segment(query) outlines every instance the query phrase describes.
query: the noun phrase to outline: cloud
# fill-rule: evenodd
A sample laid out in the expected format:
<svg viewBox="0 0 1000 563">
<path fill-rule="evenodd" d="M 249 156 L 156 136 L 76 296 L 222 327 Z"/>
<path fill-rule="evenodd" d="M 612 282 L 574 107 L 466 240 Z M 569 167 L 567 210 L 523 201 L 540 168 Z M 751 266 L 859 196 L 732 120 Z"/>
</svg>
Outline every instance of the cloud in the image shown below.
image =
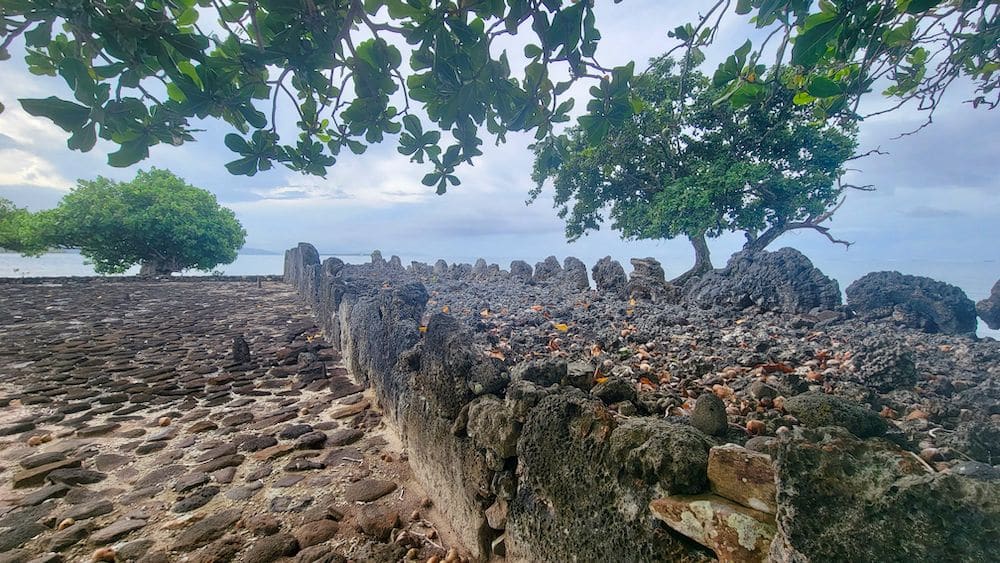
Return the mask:
<svg viewBox="0 0 1000 563">
<path fill-rule="evenodd" d="M 962 211 L 951 209 L 945 209 L 928 206 L 917 206 L 901 212 L 901 215 L 909 218 L 922 219 L 957 218 L 969 216 L 968 214 Z"/>
<path fill-rule="evenodd" d="M 0 161 L 4 162 L 4 166 L 0 168 L 0 186 L 30 186 L 68 191 L 73 187 L 74 183 L 66 179 L 52 163 L 34 153 L 19 149 L 0 149 Z"/>
</svg>

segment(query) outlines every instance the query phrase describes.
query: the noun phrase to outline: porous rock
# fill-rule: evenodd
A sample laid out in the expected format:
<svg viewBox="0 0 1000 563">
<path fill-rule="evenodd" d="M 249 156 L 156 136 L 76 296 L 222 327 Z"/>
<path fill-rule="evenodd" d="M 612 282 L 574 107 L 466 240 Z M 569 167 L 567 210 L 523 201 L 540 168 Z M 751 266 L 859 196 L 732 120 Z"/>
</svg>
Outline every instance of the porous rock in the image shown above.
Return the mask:
<svg viewBox="0 0 1000 563">
<path fill-rule="evenodd" d="M 976 303 L 976 310 L 979 317 L 986 323 L 988 327 L 995 330 L 1000 329 L 1000 280 L 998 280 L 992 288 L 990 296 Z"/>
<path fill-rule="evenodd" d="M 974 332 L 976 328 L 976 306 L 961 289 L 949 284 L 920 276 L 905 275 L 895 271 L 870 272 L 847 287 L 846 293 L 849 306 L 864 320 L 891 319 L 892 323 L 933 333 L 960 334 Z"/>
<path fill-rule="evenodd" d="M 819 392 L 808 392 L 785 399 L 784 408 L 807 427 L 839 426 L 862 438 L 877 436 L 885 433 L 888 427 L 886 422 L 877 414 L 863 407 L 857 405 L 844 398 Z"/>
</svg>

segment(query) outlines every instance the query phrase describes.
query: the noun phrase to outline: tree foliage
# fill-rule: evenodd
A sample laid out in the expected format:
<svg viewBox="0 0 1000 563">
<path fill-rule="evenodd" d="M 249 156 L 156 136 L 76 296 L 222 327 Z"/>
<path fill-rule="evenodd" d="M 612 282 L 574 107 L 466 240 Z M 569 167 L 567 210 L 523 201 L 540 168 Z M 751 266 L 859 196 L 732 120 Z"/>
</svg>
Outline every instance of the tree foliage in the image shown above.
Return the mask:
<svg viewBox="0 0 1000 563">
<path fill-rule="evenodd" d="M 749 41 L 724 61 L 713 74 L 713 84 L 727 88 L 721 97 L 739 106 L 760 102 L 776 86 L 795 92 L 795 103 L 812 107 L 818 119 L 833 116 L 866 117 L 895 110 L 911 101 L 920 109 L 928 111 L 928 123 L 946 91 L 960 78 L 972 84 L 972 95 L 967 101 L 975 107 L 997 108 L 1000 102 L 1000 4 L 995 0 L 820 0 L 717 0 L 695 23 L 679 26 L 669 33 L 679 44 L 669 53 L 695 63 L 703 58 L 703 50 L 714 40 L 723 21 L 734 16 L 751 16 L 750 21 L 767 34 L 755 44 Z M 863 99 L 876 88 L 891 102 L 863 115 L 858 113 Z"/>
<path fill-rule="evenodd" d="M 28 255 L 38 254 L 48 248 L 38 235 L 37 218 L 26 209 L 17 207 L 7 199 L 0 198 L 0 249 L 17 252 Z"/>
<path fill-rule="evenodd" d="M 17 37 L 24 38 L 30 72 L 63 78 L 74 92 L 75 101 L 52 98 L 20 100 L 26 112 L 47 117 L 69 133 L 69 148 L 88 151 L 100 136 L 120 146 L 108 157 L 111 166 L 128 166 L 148 156 L 148 147 L 161 143 L 176 145 L 193 140 L 192 119 L 221 119 L 234 129 L 224 141 L 239 157 L 226 165 L 233 174 L 252 175 L 277 163 L 305 173 L 323 175 L 344 148 L 359 154 L 388 135 L 399 134 L 398 151 L 434 168 L 423 180 L 440 192 L 459 182 L 454 167 L 480 155 L 482 127 L 500 142 L 508 131 L 536 131 L 541 138 L 554 124 L 568 120 L 572 102 L 559 103 L 558 96 L 579 76 L 601 79 L 609 96 L 627 85 L 597 75 L 606 71 L 594 58 L 599 37 L 591 2 L 558 0 L 173 0 L 81 0 L 75 1 L 3 0 L 4 49 Z M 518 77 L 497 41 L 530 27 L 536 39 L 523 50 L 529 61 Z M 295 123 L 298 135 L 293 141 L 282 136 L 281 120 Z M 549 71 L 564 64 L 571 78 L 556 84 Z M 278 115 L 278 101 L 292 101 L 295 117 Z M 435 128 L 426 130 L 415 107 L 417 103 Z"/>
<path fill-rule="evenodd" d="M 92 261 L 98 274 L 121 273 L 136 264 L 143 264 L 149 273 L 164 274 L 185 269 L 209 270 L 217 265 L 233 262 L 245 240 L 246 233 L 231 210 L 221 207 L 210 192 L 190 185 L 170 172 L 153 168 L 150 172 L 141 171 L 131 182 L 118 182 L 102 177 L 91 181 L 83 180 L 52 210 L 41 212 L 43 238 L 50 246 L 73 247 L 79 248 L 83 256 Z"/>
<path fill-rule="evenodd" d="M 149 147 L 162 143 L 179 145 L 194 139 L 196 119 L 221 120 L 233 130 L 224 141 L 237 157 L 226 165 L 232 174 L 252 175 L 276 164 L 322 176 L 345 148 L 356 153 L 397 134 L 399 152 L 433 168 L 422 180 L 440 193 L 459 183 L 455 167 L 479 157 L 484 136 L 502 142 L 509 131 L 534 131 L 539 140 L 568 119 L 574 102 L 560 97 L 579 77 L 597 80 L 580 123 L 592 145 L 631 114 L 628 92 L 634 67 L 604 68 L 595 57 L 600 36 L 591 0 L 146 0 L 1 0 L 0 5 L 0 60 L 15 41 L 23 41 L 29 71 L 63 79 L 75 93 L 73 101 L 53 97 L 20 100 L 26 112 L 49 118 L 68 133 L 70 149 L 88 151 L 100 137 L 118 146 L 107 158 L 111 166 L 129 166 L 147 157 Z M 934 109 L 954 81 L 962 77 L 974 83 L 973 105 L 993 108 L 1000 102 L 1000 4 L 994 0 L 719 0 L 708 3 L 699 21 L 670 30 L 683 69 L 695 68 L 726 18 L 750 18 L 767 36 L 762 42 L 748 42 L 724 61 L 711 78 L 725 101 L 737 107 L 761 103 L 777 89 L 792 90 L 795 102 L 812 108 L 817 118 L 855 116 L 862 98 L 874 88 L 900 103 L 915 99 L 923 109 Z M 504 46 L 515 33 L 526 38 L 526 66 L 513 70 Z M 290 102 L 294 115 L 280 115 L 281 99 Z"/>
<path fill-rule="evenodd" d="M 659 58 L 634 86 L 633 117 L 609 129 L 601 145 L 594 147 L 582 127 L 571 128 L 566 136 L 537 143 L 533 177 L 537 184 L 531 198 L 539 196 L 546 179 L 554 180 L 554 202 L 566 224 L 566 235 L 571 241 L 599 227 L 607 215 L 613 228 L 629 239 L 670 239 L 681 235 L 692 239 L 698 254 L 698 270 L 711 267 L 703 239 L 729 231 L 744 231 L 753 242 L 750 247 L 764 246 L 789 228 L 818 228 L 840 198 L 842 187 L 838 180 L 855 147 L 853 126 L 813 121 L 810 110 L 794 104 L 790 92 L 769 97 L 765 103 L 741 108 L 715 103 L 722 91 L 696 70 L 683 73 L 670 58 Z"/>
</svg>

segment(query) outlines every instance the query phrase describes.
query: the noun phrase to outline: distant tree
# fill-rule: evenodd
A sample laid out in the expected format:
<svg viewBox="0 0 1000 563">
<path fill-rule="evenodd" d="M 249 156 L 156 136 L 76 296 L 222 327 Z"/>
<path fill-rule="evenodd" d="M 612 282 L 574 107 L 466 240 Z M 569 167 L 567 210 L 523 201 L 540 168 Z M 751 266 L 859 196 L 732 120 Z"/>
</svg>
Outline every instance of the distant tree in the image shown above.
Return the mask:
<svg viewBox="0 0 1000 563">
<path fill-rule="evenodd" d="M 142 264 L 142 275 L 166 275 L 184 269 L 210 270 L 217 265 L 230 263 L 236 259 L 238 250 L 244 243 L 246 233 L 231 210 L 221 207 L 210 192 L 190 185 L 170 172 L 153 168 L 150 172 L 141 171 L 131 182 L 118 182 L 102 177 L 92 181 L 81 180 L 76 188 L 66 195 L 55 209 L 43 213 L 40 219 L 45 240 L 54 245 L 79 248 L 82 255 L 92 261 L 97 273 L 120 273 L 136 264 Z"/>
<path fill-rule="evenodd" d="M 47 244 L 40 238 L 37 226 L 37 217 L 25 209 L 17 207 L 9 200 L 0 197 L 0 249 L 17 252 L 28 255 L 39 254 L 48 248 Z"/>
<path fill-rule="evenodd" d="M 706 239 L 730 230 L 746 232 L 748 250 L 760 250 L 789 229 L 815 228 L 837 243 L 822 224 L 833 212 L 844 188 L 838 181 L 855 148 L 853 125 L 812 121 L 809 109 L 793 104 L 791 93 L 769 97 L 766 104 L 736 109 L 728 104 L 714 103 L 721 93 L 698 71 L 682 73 L 672 59 L 660 57 L 634 86 L 631 118 L 600 133 L 604 140 L 596 147 L 586 126 L 571 128 L 566 136 L 553 138 L 537 144 L 533 177 L 537 184 L 530 199 L 538 198 L 547 179 L 554 181 L 554 202 L 566 224 L 566 238 L 573 240 L 599 227 L 608 214 L 613 228 L 629 239 L 669 239 L 686 235 L 696 251 L 696 265 L 678 281 L 712 268 Z"/>
</svg>

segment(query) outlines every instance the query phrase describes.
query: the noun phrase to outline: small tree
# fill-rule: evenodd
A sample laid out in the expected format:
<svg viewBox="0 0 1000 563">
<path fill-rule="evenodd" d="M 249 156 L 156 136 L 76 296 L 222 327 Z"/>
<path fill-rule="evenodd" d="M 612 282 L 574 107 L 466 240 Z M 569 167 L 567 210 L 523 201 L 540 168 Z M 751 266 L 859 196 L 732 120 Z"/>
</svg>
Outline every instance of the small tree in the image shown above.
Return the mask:
<svg viewBox="0 0 1000 563">
<path fill-rule="evenodd" d="M 699 72 L 680 73 L 672 60 L 663 58 L 656 61 L 633 88 L 632 118 L 601 133 L 603 142 L 597 146 L 585 125 L 570 129 L 567 135 L 537 144 L 531 199 L 536 199 L 546 179 L 553 179 L 555 204 L 566 223 L 566 237 L 573 241 L 602 223 L 607 210 L 614 229 L 629 239 L 669 239 L 684 235 L 693 243 L 697 258 L 694 266 L 679 282 L 712 268 L 706 239 L 728 231 L 744 231 L 748 237 L 747 249 L 759 250 L 790 228 L 813 228 L 829 234 L 820 223 L 828 217 L 841 195 L 840 177 L 843 163 L 852 156 L 855 146 L 853 127 L 811 122 L 809 111 L 792 103 L 790 92 L 778 92 L 764 103 L 735 110 L 731 104 L 713 103 L 721 93 Z"/>
<path fill-rule="evenodd" d="M 119 183 L 103 177 L 91 181 L 81 180 L 76 188 L 64 197 L 56 209 L 42 214 L 41 220 L 47 240 L 59 246 L 80 248 L 81 254 L 92 261 L 97 273 L 120 273 L 136 264 L 142 263 L 141 275 L 168 275 L 172 272 L 190 268 L 209 270 L 217 265 L 231 263 L 245 240 L 246 233 L 231 210 L 221 207 L 210 192 L 190 185 L 170 172 L 153 168 L 148 172 L 140 171 L 133 181 Z"/>
<path fill-rule="evenodd" d="M 0 198 L 0 249 L 17 252 L 27 255 L 41 254 L 48 246 L 40 239 L 37 227 L 37 217 L 25 209 L 17 207 L 7 199 Z"/>
</svg>

